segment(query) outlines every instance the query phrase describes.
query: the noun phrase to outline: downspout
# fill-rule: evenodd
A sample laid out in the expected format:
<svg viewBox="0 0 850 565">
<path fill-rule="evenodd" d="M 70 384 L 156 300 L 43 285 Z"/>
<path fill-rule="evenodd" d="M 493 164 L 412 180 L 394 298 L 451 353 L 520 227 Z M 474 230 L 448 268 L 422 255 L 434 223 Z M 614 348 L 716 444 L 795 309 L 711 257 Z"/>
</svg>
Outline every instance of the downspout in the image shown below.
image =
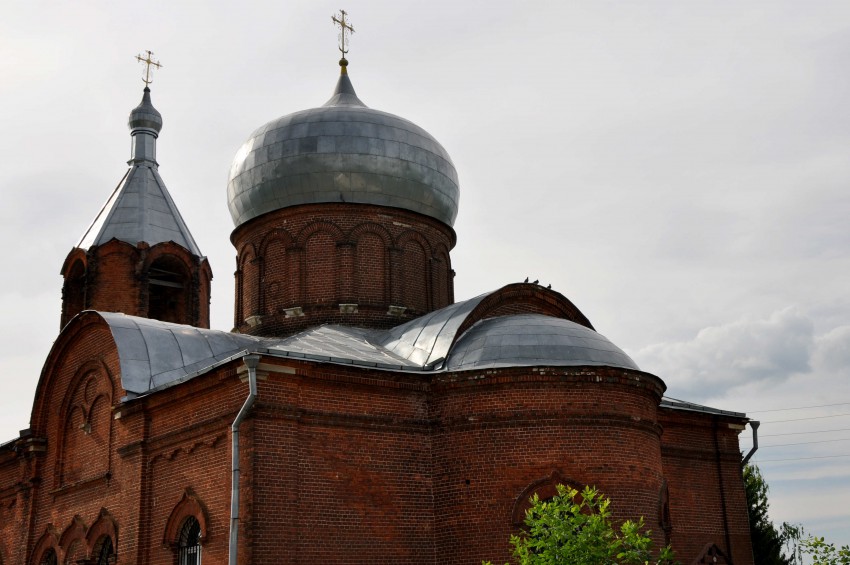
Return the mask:
<svg viewBox="0 0 850 565">
<path fill-rule="evenodd" d="M 256 369 L 260 359 L 259 355 L 252 354 L 243 356 L 243 360 L 248 370 L 249 394 L 231 426 L 232 444 L 232 458 L 231 511 L 228 565 L 237 565 L 238 545 L 239 511 L 240 506 L 239 495 L 240 466 L 239 447 L 239 427 L 255 402 L 257 394 L 257 386 Z"/>
<path fill-rule="evenodd" d="M 760 422 L 751 420 L 749 423 L 752 429 L 753 437 L 753 444 L 751 449 L 746 455 L 742 461 L 742 466 L 746 465 L 750 458 L 755 454 L 758 449 L 758 436 L 757 431 L 760 425 Z"/>
</svg>

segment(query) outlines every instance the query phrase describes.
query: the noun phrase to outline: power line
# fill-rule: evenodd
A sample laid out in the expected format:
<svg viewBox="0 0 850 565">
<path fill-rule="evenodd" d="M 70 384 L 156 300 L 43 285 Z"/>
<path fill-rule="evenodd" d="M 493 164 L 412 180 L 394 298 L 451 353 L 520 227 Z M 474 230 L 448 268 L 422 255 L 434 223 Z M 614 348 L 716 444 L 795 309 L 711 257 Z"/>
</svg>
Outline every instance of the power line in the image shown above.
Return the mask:
<svg viewBox="0 0 850 565">
<path fill-rule="evenodd" d="M 818 408 L 839 406 L 850 405 L 850 402 L 842 402 L 839 403 L 805 406 L 774 409 L 751 411 L 747 411 L 748 414 L 766 413 L 771 412 L 786 411 L 807 409 L 814 408 Z"/>
<path fill-rule="evenodd" d="M 828 433 L 842 431 L 850 431 L 850 428 L 843 428 L 839 429 L 825 430 L 812 431 L 792 432 L 772 434 L 759 434 L 758 438 L 771 437 L 785 436 L 794 435 L 802 435 L 811 434 Z"/>
<path fill-rule="evenodd" d="M 775 459 L 757 460 L 754 462 L 759 464 L 769 462 L 779 462 L 798 461 L 802 460 L 825 459 L 850 457 L 850 454 L 844 454 L 840 455 L 819 456 L 805 457 L 796 458 L 780 459 Z"/>
<path fill-rule="evenodd" d="M 850 416 L 850 413 L 841 413 L 843 414 L 838 414 L 823 416 L 807 417 L 803 418 L 789 419 L 782 420 L 762 421 L 761 424 L 772 423 L 776 423 L 789 422 L 809 420 L 821 419 L 832 418 L 837 417 Z"/>
<path fill-rule="evenodd" d="M 782 444 L 764 445 L 759 445 L 759 450 L 763 449 L 777 447 L 793 446 L 814 444 L 836 442 L 846 441 L 850 441 L 850 438 L 838 438 L 840 439 L 821 440 L 805 442 L 791 443 Z"/>
</svg>

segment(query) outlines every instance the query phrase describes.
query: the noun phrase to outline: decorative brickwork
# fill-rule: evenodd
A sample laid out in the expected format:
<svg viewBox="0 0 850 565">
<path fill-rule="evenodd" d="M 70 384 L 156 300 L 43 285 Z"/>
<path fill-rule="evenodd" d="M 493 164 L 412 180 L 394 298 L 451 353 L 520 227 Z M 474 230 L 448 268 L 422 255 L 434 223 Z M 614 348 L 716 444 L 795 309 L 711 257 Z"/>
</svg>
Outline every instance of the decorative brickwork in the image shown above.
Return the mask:
<svg viewBox="0 0 850 565">
<path fill-rule="evenodd" d="M 67 257 L 61 271 L 63 278 L 61 327 L 65 326 L 76 314 L 87 309 L 114 312 L 209 328 L 210 287 L 212 272 L 206 258 L 196 257 L 183 247 L 172 242 L 159 243 L 150 248 L 144 241 L 135 246 L 114 239 L 102 245 L 92 247 L 87 251 L 74 247 Z"/>
<path fill-rule="evenodd" d="M 449 254 L 455 243 L 454 230 L 437 220 L 401 209 L 350 203 L 325 203 L 291 207 L 266 214 L 237 228 L 231 238 L 237 250 L 235 329 L 243 333 L 268 336 L 283 336 L 318 324 L 331 323 L 382 328 L 390 327 L 452 303 L 454 297 L 452 269 Z M 340 308 L 341 304 L 356 305 L 356 308 Z"/>
</svg>

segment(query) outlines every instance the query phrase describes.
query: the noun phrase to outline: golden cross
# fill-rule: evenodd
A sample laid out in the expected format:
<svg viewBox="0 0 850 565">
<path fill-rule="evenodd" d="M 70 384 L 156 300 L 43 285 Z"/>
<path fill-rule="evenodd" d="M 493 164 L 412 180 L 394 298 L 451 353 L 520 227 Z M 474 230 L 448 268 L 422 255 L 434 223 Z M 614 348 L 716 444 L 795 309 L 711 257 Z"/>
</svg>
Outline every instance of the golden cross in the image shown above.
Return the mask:
<svg viewBox="0 0 850 565">
<path fill-rule="evenodd" d="M 341 32 L 339 37 L 340 39 L 340 44 L 339 49 L 342 54 L 343 59 L 348 52 L 346 46 L 346 29 L 351 33 L 354 33 L 354 29 L 350 22 L 346 22 L 346 18 L 347 12 L 340 10 L 340 19 L 336 16 L 332 16 L 332 21 L 340 27 Z"/>
<path fill-rule="evenodd" d="M 146 67 L 145 78 L 142 79 L 146 86 L 146 87 L 153 81 L 150 79 L 151 65 L 158 69 L 162 67 L 161 63 L 157 61 L 152 60 L 151 56 L 154 54 L 150 50 L 146 50 L 146 57 L 143 59 L 141 55 L 137 55 L 136 58 L 139 62 L 145 63 Z"/>
</svg>

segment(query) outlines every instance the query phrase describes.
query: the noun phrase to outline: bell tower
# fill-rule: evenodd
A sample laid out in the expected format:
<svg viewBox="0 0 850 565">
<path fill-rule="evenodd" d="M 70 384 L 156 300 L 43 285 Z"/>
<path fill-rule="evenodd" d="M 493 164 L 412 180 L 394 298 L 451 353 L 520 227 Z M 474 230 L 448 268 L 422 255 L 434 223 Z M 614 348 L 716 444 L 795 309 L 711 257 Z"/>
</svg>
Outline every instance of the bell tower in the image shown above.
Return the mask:
<svg viewBox="0 0 850 565">
<path fill-rule="evenodd" d="M 156 141 L 163 125 L 162 117 L 152 104 L 149 85 L 151 65 L 160 66 L 149 58 L 153 54 L 147 51 L 147 58 L 138 60 L 147 63 L 146 82 L 141 103 L 131 111 L 128 124 L 131 132 L 131 157 L 128 162 L 129 168 L 76 246 L 68 254 L 60 273 L 63 277 L 61 327 L 82 310 L 111 311 L 205 328 L 209 327 L 210 288 L 212 273 L 209 264 L 193 238 L 158 171 L 159 164 L 156 158 Z"/>
</svg>

